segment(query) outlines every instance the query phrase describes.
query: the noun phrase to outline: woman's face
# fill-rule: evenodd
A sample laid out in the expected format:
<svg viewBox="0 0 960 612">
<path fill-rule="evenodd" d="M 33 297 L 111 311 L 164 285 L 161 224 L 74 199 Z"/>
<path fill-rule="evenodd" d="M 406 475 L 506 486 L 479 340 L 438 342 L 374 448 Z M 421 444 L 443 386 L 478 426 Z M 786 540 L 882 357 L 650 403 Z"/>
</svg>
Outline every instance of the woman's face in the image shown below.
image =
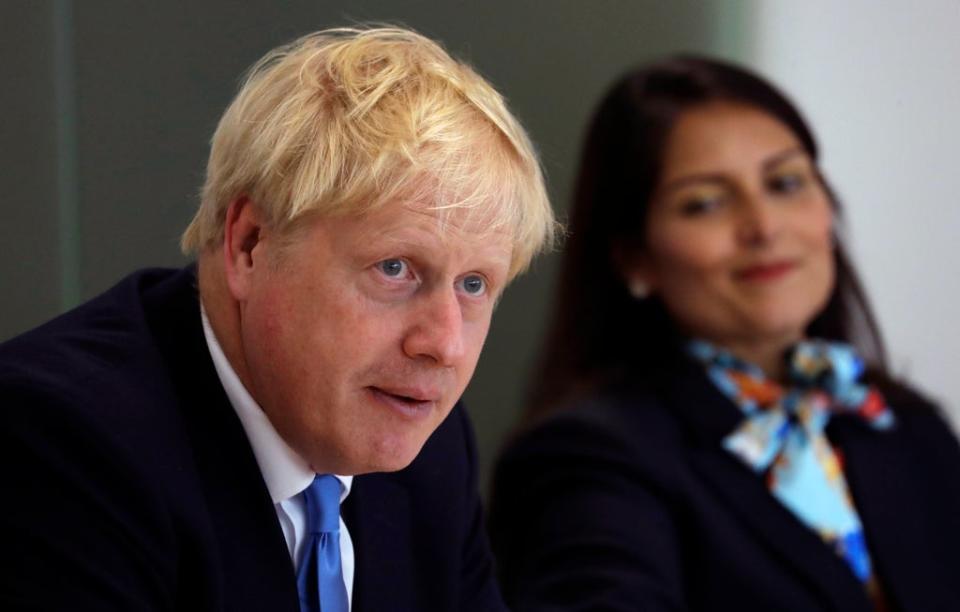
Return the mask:
<svg viewBox="0 0 960 612">
<path fill-rule="evenodd" d="M 832 252 L 832 208 L 812 160 L 789 128 L 774 117 L 752 107 L 730 103 L 712 103 L 683 112 L 673 127 L 664 150 L 663 171 L 649 208 L 645 251 L 627 260 L 627 281 L 642 281 L 662 302 L 684 332 L 729 348 L 759 344 L 780 350 L 802 337 L 805 328 L 824 307 L 833 288 L 835 273 Z"/>
</svg>

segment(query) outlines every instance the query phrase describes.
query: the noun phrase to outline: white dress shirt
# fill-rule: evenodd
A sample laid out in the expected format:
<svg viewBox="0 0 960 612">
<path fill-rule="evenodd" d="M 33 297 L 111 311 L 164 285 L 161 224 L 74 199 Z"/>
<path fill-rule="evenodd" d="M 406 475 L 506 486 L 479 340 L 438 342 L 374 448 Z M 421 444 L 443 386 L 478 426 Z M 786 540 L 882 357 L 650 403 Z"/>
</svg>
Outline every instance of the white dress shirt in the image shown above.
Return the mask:
<svg viewBox="0 0 960 612">
<path fill-rule="evenodd" d="M 295 568 L 299 566 L 306 534 L 305 502 L 302 493 L 312 482 L 316 475 L 306 462 L 282 439 L 260 407 L 245 388 L 224 354 L 214 334 L 204 309 L 201 304 L 202 323 L 207 346 L 220 381 L 231 404 L 239 417 L 275 506 L 275 510 L 286 540 L 290 556 Z M 352 608 L 352 590 L 354 571 L 354 550 L 349 532 L 341 516 L 340 521 L 340 547 L 343 576 L 349 603 Z M 341 504 L 350 492 L 353 477 L 334 475 L 341 484 Z"/>
</svg>

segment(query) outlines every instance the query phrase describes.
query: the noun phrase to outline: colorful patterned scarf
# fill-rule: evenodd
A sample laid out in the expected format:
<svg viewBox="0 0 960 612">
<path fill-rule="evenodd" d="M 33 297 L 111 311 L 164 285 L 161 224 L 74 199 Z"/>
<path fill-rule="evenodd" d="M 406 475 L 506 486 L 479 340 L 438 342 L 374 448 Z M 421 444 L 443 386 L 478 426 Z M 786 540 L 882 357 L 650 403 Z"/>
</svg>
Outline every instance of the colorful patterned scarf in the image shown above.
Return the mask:
<svg viewBox="0 0 960 612">
<path fill-rule="evenodd" d="M 863 362 L 848 345 L 812 339 L 797 344 L 787 356 L 787 388 L 766 379 L 761 369 L 703 341 L 692 341 L 689 346 L 690 353 L 705 364 L 710 378 L 722 392 L 737 404 L 746 417 L 738 428 L 724 438 L 723 446 L 758 473 L 766 474 L 768 487 L 776 498 L 822 538 L 850 566 L 857 578 L 866 583 L 873 573 L 861 523 L 848 488 L 840 462 L 824 432 L 832 415 L 843 413 L 858 415 L 876 430 L 887 430 L 896 424 L 894 417 L 877 390 L 857 382 L 864 370 Z"/>
</svg>

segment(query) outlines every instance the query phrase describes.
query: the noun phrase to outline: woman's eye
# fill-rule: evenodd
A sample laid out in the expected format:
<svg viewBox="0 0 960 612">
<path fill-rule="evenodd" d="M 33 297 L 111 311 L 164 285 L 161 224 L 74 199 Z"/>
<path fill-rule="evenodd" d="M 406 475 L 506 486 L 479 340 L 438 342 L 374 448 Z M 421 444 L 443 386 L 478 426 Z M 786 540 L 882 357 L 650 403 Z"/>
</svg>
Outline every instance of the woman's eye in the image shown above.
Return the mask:
<svg viewBox="0 0 960 612">
<path fill-rule="evenodd" d="M 474 296 L 479 296 L 485 294 L 487 286 L 485 280 L 482 276 L 476 275 L 468 275 L 461 280 L 460 283 L 463 291 L 469 295 Z"/>
<path fill-rule="evenodd" d="M 722 203 L 722 198 L 718 196 L 716 197 L 694 197 L 683 200 L 680 206 L 681 214 L 685 216 L 696 216 L 707 213 L 719 207 Z"/>
<path fill-rule="evenodd" d="M 807 184 L 807 179 L 804 175 L 797 173 L 786 173 L 770 177 L 767 181 L 767 188 L 772 192 L 776 194 L 789 194 L 794 193 L 802 189 Z"/>
<path fill-rule="evenodd" d="M 393 278 L 400 278 L 407 275 L 409 267 L 407 263 L 401 259 L 394 258 L 384 260 L 378 263 L 377 267 L 385 276 Z"/>
</svg>

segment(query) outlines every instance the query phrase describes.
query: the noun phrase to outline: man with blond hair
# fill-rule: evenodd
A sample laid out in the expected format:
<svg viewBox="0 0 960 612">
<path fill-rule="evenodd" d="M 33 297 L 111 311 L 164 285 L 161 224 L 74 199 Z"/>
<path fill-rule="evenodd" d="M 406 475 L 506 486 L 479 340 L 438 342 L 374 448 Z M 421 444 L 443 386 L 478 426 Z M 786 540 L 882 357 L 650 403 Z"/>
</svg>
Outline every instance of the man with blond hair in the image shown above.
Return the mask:
<svg viewBox="0 0 960 612">
<path fill-rule="evenodd" d="M 458 400 L 472 374 L 502 289 L 552 240 L 553 222 L 537 158 L 524 131 L 492 87 L 435 43 L 411 31 L 388 28 L 319 31 L 272 51 L 254 66 L 214 132 L 200 207 L 181 241 L 198 262 L 182 270 L 140 270 L 91 302 L 0 346 L 0 397 L 6 413 L 1 442 L 8 505 L 0 520 L 6 569 L 0 579 L 0 609 L 425 611 L 502 609 L 482 524 L 472 431 Z"/>
</svg>

